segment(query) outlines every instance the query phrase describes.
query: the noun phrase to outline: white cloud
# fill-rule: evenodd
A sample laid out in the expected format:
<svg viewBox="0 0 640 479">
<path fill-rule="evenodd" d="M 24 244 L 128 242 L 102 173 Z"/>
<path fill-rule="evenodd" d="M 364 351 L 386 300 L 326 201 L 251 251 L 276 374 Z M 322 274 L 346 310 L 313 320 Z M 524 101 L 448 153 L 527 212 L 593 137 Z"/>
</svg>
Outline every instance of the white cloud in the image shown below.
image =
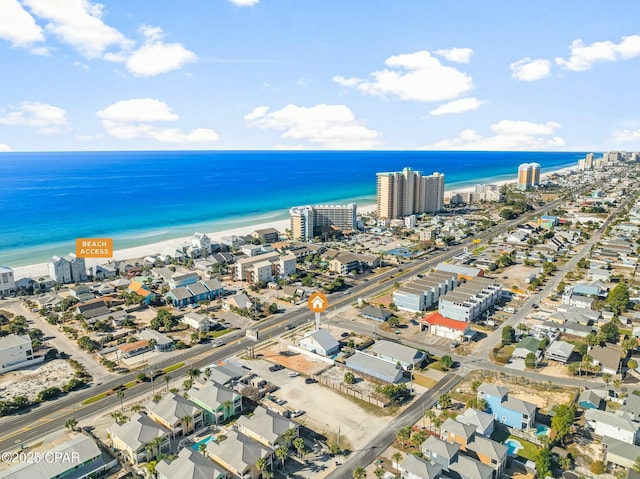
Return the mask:
<svg viewBox="0 0 640 479">
<path fill-rule="evenodd" d="M 640 129 L 632 130 L 634 129 L 627 129 L 623 130 L 615 131 L 613 136 L 613 140 L 619 142 L 627 142 L 640 141 Z"/>
<path fill-rule="evenodd" d="M 37 24 L 35 20 L 22 6 L 17 0 L 3 0 L 0 3 L 0 37 L 8 41 L 14 46 L 27 47 L 36 42 L 42 42 L 45 38 L 41 27 Z"/>
<path fill-rule="evenodd" d="M 380 133 L 367 128 L 362 121 L 357 120 L 349 108 L 345 105 L 332 105 L 320 104 L 310 107 L 302 107 L 291 104 L 269 114 L 268 107 L 261 106 L 255 109 L 244 118 L 250 126 L 265 129 L 283 130 L 282 139 L 307 140 L 314 145 L 323 147 L 327 149 L 369 149 L 379 145 Z M 300 149 L 301 145 L 294 145 L 293 148 Z"/>
<path fill-rule="evenodd" d="M 434 52 L 439 55 L 450 61 L 455 62 L 467 64 L 469 63 L 473 50 L 469 48 L 453 48 L 449 49 L 441 49 Z"/>
<path fill-rule="evenodd" d="M 449 102 L 438 107 L 431 111 L 429 115 L 438 116 L 448 114 L 456 114 L 468 111 L 477 110 L 482 105 L 487 103 L 474 97 L 469 97 Z"/>
<path fill-rule="evenodd" d="M 10 147 L 6 144 L 4 144 L 0 143 L 0 152 L 10 152 L 12 151 L 11 147 Z"/>
<path fill-rule="evenodd" d="M 423 148 L 427 149 L 454 150 L 531 150 L 560 148 L 566 145 L 564 141 L 560 136 L 552 136 L 560 126 L 558 122 L 536 123 L 525 121 L 503 120 L 490 126 L 490 130 L 495 134 L 491 136 L 483 136 L 473 129 L 462 130 L 455 138 L 442 140 Z"/>
<path fill-rule="evenodd" d="M 132 42 L 116 29 L 104 23 L 102 19 L 104 5 L 96 3 L 92 3 L 87 0 L 59 0 L 55 2 L 48 0 L 23 0 L 33 14 L 49 21 L 45 29 L 59 38 L 62 42 L 67 44 L 88 58 L 100 58 L 109 47 L 118 47 L 125 50 L 131 48 Z"/>
<path fill-rule="evenodd" d="M 622 38 L 618 44 L 611 41 L 604 41 L 596 42 L 586 45 L 579 39 L 573 41 L 570 47 L 570 56 L 568 60 L 561 58 L 556 58 L 556 63 L 563 68 L 574 71 L 582 71 L 590 69 L 594 63 L 609 61 L 617 61 L 634 58 L 640 55 L 640 35 L 630 35 Z"/>
<path fill-rule="evenodd" d="M 140 30 L 145 37 L 145 44 L 135 51 L 131 53 L 128 57 L 124 56 L 111 55 L 107 58 L 112 61 L 123 61 L 126 57 L 126 65 L 128 70 L 136 76 L 145 77 L 153 76 L 181 68 L 187 63 L 195 61 L 197 57 L 194 53 L 187 49 L 181 43 L 163 43 L 162 39 L 164 35 L 162 29 L 158 27 L 144 26 Z"/>
<path fill-rule="evenodd" d="M 156 126 L 156 122 L 173 122 L 179 120 L 179 116 L 173 112 L 170 106 L 162 101 L 150 98 L 117 101 L 106 108 L 97 112 L 96 116 L 102 119 L 102 124 L 107 134 L 119 139 L 127 139 L 150 138 L 163 143 L 185 144 L 208 143 L 216 142 L 220 137 L 214 130 L 206 128 L 199 128 L 189 131 L 185 131 L 179 128 L 165 128 Z"/>
<path fill-rule="evenodd" d="M 240 6 L 253 6 L 259 3 L 260 0 L 228 0 L 235 5 Z"/>
<path fill-rule="evenodd" d="M 67 124 L 66 111 L 59 107 L 39 102 L 21 102 L 19 108 L 11 107 L 4 109 L 0 109 L 0 125 L 17 126 L 28 126 L 37 128 L 39 133 L 48 134 L 61 133 Z"/>
<path fill-rule="evenodd" d="M 379 96 L 395 95 L 403 100 L 425 102 L 433 102 L 453 99 L 473 88 L 472 78 L 467 74 L 449 66 L 442 65 L 439 60 L 431 55 L 428 51 L 424 50 L 409 54 L 403 54 L 389 57 L 385 62 L 388 67 L 393 68 L 372 72 L 373 81 L 355 78 L 345 78 L 341 76 L 335 76 L 334 81 L 344 86 L 354 86 L 364 93 Z"/>
<path fill-rule="evenodd" d="M 548 77 L 550 74 L 551 62 L 546 59 L 538 59 L 532 60 L 529 56 L 516 62 L 510 64 L 511 73 L 511 77 L 523 81 L 536 81 Z"/>
</svg>

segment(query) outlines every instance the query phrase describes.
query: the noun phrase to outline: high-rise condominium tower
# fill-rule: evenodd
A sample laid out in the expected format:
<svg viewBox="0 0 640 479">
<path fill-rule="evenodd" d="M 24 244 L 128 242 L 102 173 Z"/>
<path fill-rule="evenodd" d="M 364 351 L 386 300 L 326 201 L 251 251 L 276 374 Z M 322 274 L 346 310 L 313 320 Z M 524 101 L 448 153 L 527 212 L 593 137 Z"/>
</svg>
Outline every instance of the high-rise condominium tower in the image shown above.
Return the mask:
<svg viewBox="0 0 640 479">
<path fill-rule="evenodd" d="M 525 163 L 518 166 L 518 178 L 517 187 L 521 190 L 525 190 L 533 186 L 536 186 L 540 184 L 540 165 L 537 163 Z"/>
<path fill-rule="evenodd" d="M 387 172 L 377 173 L 377 211 L 379 218 L 398 219 L 413 214 L 437 212 L 443 208 L 444 200 L 444 175 L 436 172 L 431 175 L 425 176 L 419 171 L 415 171 L 410 168 L 405 168 L 400 172 Z"/>
</svg>

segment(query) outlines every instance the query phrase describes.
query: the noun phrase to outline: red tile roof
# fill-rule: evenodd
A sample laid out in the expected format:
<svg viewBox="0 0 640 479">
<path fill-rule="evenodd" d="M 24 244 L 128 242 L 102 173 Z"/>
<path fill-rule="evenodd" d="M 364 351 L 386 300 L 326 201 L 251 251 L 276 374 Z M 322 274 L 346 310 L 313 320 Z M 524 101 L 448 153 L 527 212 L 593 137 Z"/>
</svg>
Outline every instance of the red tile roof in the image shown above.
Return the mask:
<svg viewBox="0 0 640 479">
<path fill-rule="evenodd" d="M 456 320 L 444 317 L 438 312 L 436 312 L 422 319 L 422 321 L 431 325 L 436 325 L 443 326 L 448 328 L 457 330 L 464 331 L 469 327 L 469 324 L 463 321 Z"/>
</svg>

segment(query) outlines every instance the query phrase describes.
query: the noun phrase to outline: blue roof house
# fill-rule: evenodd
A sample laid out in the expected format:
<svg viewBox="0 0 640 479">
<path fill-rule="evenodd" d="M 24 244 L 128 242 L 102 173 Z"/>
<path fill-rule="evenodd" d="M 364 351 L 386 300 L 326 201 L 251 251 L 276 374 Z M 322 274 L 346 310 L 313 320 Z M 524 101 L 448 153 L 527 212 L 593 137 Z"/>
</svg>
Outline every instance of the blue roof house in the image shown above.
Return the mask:
<svg viewBox="0 0 640 479">
<path fill-rule="evenodd" d="M 535 417 L 537 409 L 537 405 L 515 398 L 508 397 L 508 389 L 504 387 L 499 387 L 492 384 L 483 383 L 478 389 L 478 399 L 483 399 L 487 405 L 487 413 L 492 414 L 495 420 L 500 423 L 516 429 L 527 430 L 532 427 Z"/>
</svg>

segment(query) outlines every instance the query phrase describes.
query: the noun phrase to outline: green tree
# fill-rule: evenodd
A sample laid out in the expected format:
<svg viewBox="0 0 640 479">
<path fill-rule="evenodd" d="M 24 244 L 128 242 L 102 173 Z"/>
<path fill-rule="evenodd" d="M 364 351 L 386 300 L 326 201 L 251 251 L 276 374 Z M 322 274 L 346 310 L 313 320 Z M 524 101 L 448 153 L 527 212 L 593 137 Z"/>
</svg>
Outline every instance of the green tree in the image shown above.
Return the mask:
<svg viewBox="0 0 640 479">
<path fill-rule="evenodd" d="M 397 328 L 400 324 L 400 323 L 399 319 L 395 316 L 391 316 L 387 321 L 388 326 L 391 328 Z"/>
<path fill-rule="evenodd" d="M 638 342 L 637 338 L 633 337 L 629 337 L 631 338 L 624 339 L 621 343 L 623 355 L 626 356 L 629 352 L 633 352 L 637 348 Z"/>
<path fill-rule="evenodd" d="M 530 369 L 535 369 L 537 365 L 537 358 L 535 354 L 536 353 L 530 352 L 526 355 L 525 360 L 525 366 Z"/>
<path fill-rule="evenodd" d="M 602 335 L 606 342 L 613 343 L 617 343 L 619 336 L 619 329 L 617 324 L 613 321 L 609 321 L 609 322 L 603 325 L 598 333 Z"/>
<path fill-rule="evenodd" d="M 76 427 L 78 423 L 74 418 L 69 418 L 65 423 L 65 428 L 74 431 L 76 430 Z"/>
<path fill-rule="evenodd" d="M 607 470 L 605 462 L 602 460 L 596 460 L 598 461 L 593 461 L 590 465 L 590 471 L 594 474 L 599 475 L 605 473 Z"/>
<path fill-rule="evenodd" d="M 285 461 L 288 457 L 289 453 L 287 448 L 281 446 L 276 449 L 275 454 L 277 458 L 281 461 L 282 467 L 284 470 Z"/>
<path fill-rule="evenodd" d="M 502 341 L 504 345 L 512 344 L 515 340 L 515 331 L 513 327 L 509 325 L 508 325 L 503 328 L 501 335 Z"/>
<path fill-rule="evenodd" d="M 551 428 L 556 431 L 556 440 L 561 443 L 564 443 L 565 438 L 569 432 L 574 421 L 576 411 L 574 405 L 559 405 L 554 408 L 554 414 L 551 421 Z"/>
<path fill-rule="evenodd" d="M 125 397 L 124 391 L 118 391 L 117 393 L 117 397 L 120 401 L 121 405 L 121 409 L 122 413 L 124 410 L 123 405 L 123 401 L 124 395 Z"/>
<path fill-rule="evenodd" d="M 610 291 L 608 296 L 606 302 L 611 308 L 614 314 L 618 315 L 626 309 L 629 302 L 630 293 L 628 287 L 625 283 L 619 283 L 614 289 Z"/>
<path fill-rule="evenodd" d="M 438 401 L 440 405 L 443 409 L 447 409 L 451 404 L 451 397 L 448 393 L 444 393 L 439 397 Z"/>
<path fill-rule="evenodd" d="M 301 459 L 303 455 L 305 448 L 305 442 L 303 438 L 301 437 L 296 437 L 292 442 L 293 445 L 296 450 L 297 454 Z"/>
<path fill-rule="evenodd" d="M 627 363 L 627 367 L 630 369 L 636 369 L 638 366 L 638 362 L 634 359 L 630 359 Z"/>
<path fill-rule="evenodd" d="M 347 384 L 354 384 L 356 379 L 356 378 L 353 372 L 349 371 L 347 371 L 344 375 L 344 382 Z"/>
<path fill-rule="evenodd" d="M 365 479 L 367 476 L 366 470 L 361 466 L 357 466 L 353 471 L 352 475 L 353 479 Z"/>
<path fill-rule="evenodd" d="M 266 457 L 261 457 L 256 460 L 255 465 L 259 472 L 262 473 L 265 469 L 267 465 L 267 461 L 268 462 Z"/>
<path fill-rule="evenodd" d="M 453 365 L 453 361 L 452 357 L 448 355 L 445 355 L 441 357 L 440 362 L 446 369 L 450 369 Z"/>
<path fill-rule="evenodd" d="M 279 309 L 277 304 L 276 303 L 272 303 L 269 307 L 269 311 L 272 315 L 273 314 L 277 313 Z"/>
<path fill-rule="evenodd" d="M 634 465 L 633 466 L 633 470 L 636 472 L 640 473 L 640 456 L 638 456 L 635 461 Z"/>
<path fill-rule="evenodd" d="M 414 431 L 411 435 L 410 440 L 411 444 L 418 449 L 427 438 L 428 436 L 426 432 L 422 430 L 417 430 L 419 431 Z"/>
<path fill-rule="evenodd" d="M 399 429 L 396 434 L 396 438 L 404 447 L 409 442 L 411 435 L 412 429 L 410 425 L 408 425 Z"/>
<path fill-rule="evenodd" d="M 399 465 L 403 458 L 401 453 L 398 451 L 396 451 L 392 456 L 392 460 L 396 467 L 396 473 L 399 474 Z"/>
<path fill-rule="evenodd" d="M 536 470 L 537 476 L 539 479 L 543 479 L 550 474 L 551 458 L 551 454 L 548 446 L 539 448 L 535 458 Z"/>
</svg>

